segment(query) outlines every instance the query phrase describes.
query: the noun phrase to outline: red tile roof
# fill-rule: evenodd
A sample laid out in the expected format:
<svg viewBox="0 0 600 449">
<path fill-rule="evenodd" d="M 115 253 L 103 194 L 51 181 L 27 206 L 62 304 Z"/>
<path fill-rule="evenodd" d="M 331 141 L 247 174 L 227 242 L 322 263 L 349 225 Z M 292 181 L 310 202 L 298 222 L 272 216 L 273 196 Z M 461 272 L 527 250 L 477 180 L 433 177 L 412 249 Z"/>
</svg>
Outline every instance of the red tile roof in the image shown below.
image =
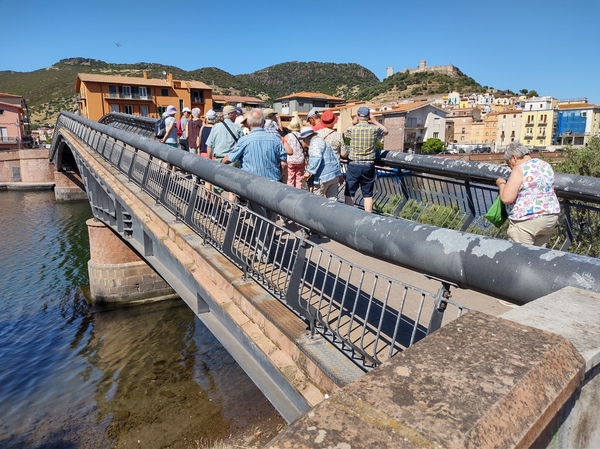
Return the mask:
<svg viewBox="0 0 600 449">
<path fill-rule="evenodd" d="M 275 101 L 285 99 L 298 98 L 319 99 L 324 99 L 336 101 L 344 101 L 343 99 L 325 94 L 321 93 L 313 92 L 300 92 L 285 96 L 275 99 Z"/>
</svg>

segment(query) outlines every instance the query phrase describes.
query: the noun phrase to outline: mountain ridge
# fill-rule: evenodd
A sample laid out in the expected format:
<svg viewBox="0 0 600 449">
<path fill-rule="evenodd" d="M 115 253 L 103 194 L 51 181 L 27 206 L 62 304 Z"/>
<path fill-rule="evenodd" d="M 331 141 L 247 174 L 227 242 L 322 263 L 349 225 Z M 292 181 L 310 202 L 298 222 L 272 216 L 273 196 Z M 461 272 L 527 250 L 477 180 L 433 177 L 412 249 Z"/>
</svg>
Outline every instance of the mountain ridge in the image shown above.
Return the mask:
<svg viewBox="0 0 600 449">
<path fill-rule="evenodd" d="M 27 100 L 30 111 L 30 119 L 33 124 L 53 123 L 61 110 L 72 110 L 76 103 L 75 84 L 78 73 L 90 73 L 141 77 L 145 71 L 149 78 L 161 78 L 166 73 L 172 73 L 175 79 L 201 81 L 210 86 L 215 94 L 256 96 L 270 103 L 276 98 L 302 91 L 320 92 L 345 99 L 368 100 L 380 97 L 386 98 L 386 94 L 393 92 L 393 98 L 398 99 L 422 95 L 443 94 L 460 88 L 461 93 L 484 92 L 487 88 L 458 70 L 458 76 L 453 76 L 431 72 L 410 73 L 406 71 L 396 73 L 382 81 L 370 70 L 356 63 L 334 63 L 289 61 L 273 65 L 248 74 L 234 75 L 216 67 L 207 67 L 186 71 L 178 67 L 154 63 L 140 62 L 132 64 L 116 64 L 90 58 L 77 57 L 63 59 L 51 66 L 30 72 L 0 71 L 0 91 L 22 96 Z"/>
</svg>

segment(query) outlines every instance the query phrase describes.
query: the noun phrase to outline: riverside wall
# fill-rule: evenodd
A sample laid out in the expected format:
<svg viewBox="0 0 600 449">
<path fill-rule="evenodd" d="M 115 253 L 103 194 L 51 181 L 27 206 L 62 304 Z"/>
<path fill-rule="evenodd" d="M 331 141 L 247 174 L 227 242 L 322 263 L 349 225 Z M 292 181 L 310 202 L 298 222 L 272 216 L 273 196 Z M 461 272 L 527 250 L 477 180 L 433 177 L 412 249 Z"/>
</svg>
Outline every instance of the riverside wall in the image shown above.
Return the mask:
<svg viewBox="0 0 600 449">
<path fill-rule="evenodd" d="M 49 160 L 49 149 L 21 149 L 19 150 L 6 150 L 0 151 L 0 186 L 7 188 L 16 188 L 28 186 L 32 188 L 51 188 L 54 184 L 54 175 L 55 169 Z"/>
</svg>

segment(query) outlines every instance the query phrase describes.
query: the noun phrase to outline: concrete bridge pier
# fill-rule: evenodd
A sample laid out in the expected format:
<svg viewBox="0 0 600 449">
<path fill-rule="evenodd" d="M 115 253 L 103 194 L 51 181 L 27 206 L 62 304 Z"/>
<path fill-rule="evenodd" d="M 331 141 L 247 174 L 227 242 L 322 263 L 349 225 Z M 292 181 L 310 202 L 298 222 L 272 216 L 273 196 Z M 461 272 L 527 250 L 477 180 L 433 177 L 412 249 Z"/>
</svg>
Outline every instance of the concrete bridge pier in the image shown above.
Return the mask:
<svg viewBox="0 0 600 449">
<path fill-rule="evenodd" d="M 112 229 L 96 219 L 91 219 L 87 221 L 90 246 L 90 260 L 88 264 L 90 283 L 90 293 L 91 299 L 94 304 L 142 303 L 146 302 L 174 298 L 178 296 L 165 280 L 118 236 Z"/>
<path fill-rule="evenodd" d="M 77 171 L 54 171 L 55 195 L 55 199 L 58 201 L 76 201 L 89 200 L 83 183 L 81 177 Z"/>
</svg>

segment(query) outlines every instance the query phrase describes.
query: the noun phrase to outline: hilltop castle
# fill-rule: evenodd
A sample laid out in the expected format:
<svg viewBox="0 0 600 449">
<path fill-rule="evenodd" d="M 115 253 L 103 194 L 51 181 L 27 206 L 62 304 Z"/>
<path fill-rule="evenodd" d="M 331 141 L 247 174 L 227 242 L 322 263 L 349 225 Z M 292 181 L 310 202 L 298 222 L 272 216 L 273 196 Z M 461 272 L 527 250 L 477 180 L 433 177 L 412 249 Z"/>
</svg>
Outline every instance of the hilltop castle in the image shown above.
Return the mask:
<svg viewBox="0 0 600 449">
<path fill-rule="evenodd" d="M 422 72 L 433 72 L 440 73 L 452 76 L 457 76 L 460 74 L 460 70 L 456 67 L 452 65 L 431 66 L 429 67 L 426 66 L 426 60 L 420 60 L 418 68 L 409 69 L 411 68 L 406 67 L 404 71 L 407 72 L 407 71 L 411 74 Z M 388 77 L 393 74 L 393 67 L 387 67 L 387 72 L 386 76 Z"/>
</svg>

